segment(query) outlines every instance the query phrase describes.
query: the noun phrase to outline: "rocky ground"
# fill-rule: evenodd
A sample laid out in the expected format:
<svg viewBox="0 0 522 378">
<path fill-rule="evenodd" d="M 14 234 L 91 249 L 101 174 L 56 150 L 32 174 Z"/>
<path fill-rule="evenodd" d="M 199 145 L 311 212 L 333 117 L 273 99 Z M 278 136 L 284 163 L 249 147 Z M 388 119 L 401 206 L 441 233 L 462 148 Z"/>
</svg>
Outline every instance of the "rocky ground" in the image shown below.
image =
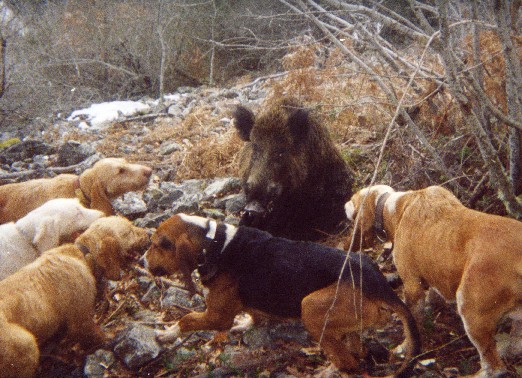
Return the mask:
<svg viewBox="0 0 522 378">
<path fill-rule="evenodd" d="M 160 105 L 156 102 L 144 113 L 121 118 L 93 129 L 86 120 L 65 121 L 66 116 L 57 116 L 50 120 L 36 120 L 29 128 L 22 130 L 6 130 L 2 134 L 3 147 L 0 151 L 0 184 L 69 172 L 80 172 L 102 156 L 123 156 L 131 161 L 147 164 L 155 169 L 154 177 L 144 192 L 130 193 L 115 201 L 115 208 L 138 225 L 153 230 L 161 221 L 178 212 L 195 213 L 236 223 L 244 204 L 234 165 L 234 156 L 239 146 L 230 127 L 229 110 L 238 103 L 259 104 L 265 94 L 259 84 L 223 90 L 214 89 L 182 90 L 168 102 Z M 191 297 L 176 277 L 162 278 L 153 277 L 138 264 L 138 257 L 144 251 L 138 251 L 123 279 L 118 282 L 109 282 L 98 300 L 97 319 L 111 340 L 99 350 L 84 351 L 66 342 L 44 348 L 39 377 L 169 377 L 178 376 L 195 377 L 250 376 L 281 377 L 341 376 L 331 370 L 328 362 L 299 322 L 268 322 L 257 324 L 245 332 L 194 332 L 172 344 L 160 345 L 155 339 L 154 330 L 163 328 L 191 310 L 204 310 L 204 297 L 200 294 Z M 478 355 L 465 335 L 460 321 L 452 307 L 435 304 L 429 309 L 422 328 L 424 347 L 415 371 L 417 377 L 451 377 L 472 373 L 478 369 Z M 388 356 L 386 351 L 400 343 L 402 336 L 400 322 L 393 320 L 385 329 L 368 332 L 363 336 L 372 353 L 366 362 L 370 375 L 390 375 L 401 362 L 400 357 Z M 390 261 L 378 261 L 383 270 L 393 276 L 394 271 Z M 521 357 L 508 360 L 521 373 Z M 216 143 L 211 154 L 199 147 L 210 143 Z M 500 331 L 500 339 L 505 337 L 510 325 L 507 321 Z M 229 160 L 230 164 L 218 164 L 220 159 Z M 379 251 L 371 251 L 377 259 Z"/>
</svg>

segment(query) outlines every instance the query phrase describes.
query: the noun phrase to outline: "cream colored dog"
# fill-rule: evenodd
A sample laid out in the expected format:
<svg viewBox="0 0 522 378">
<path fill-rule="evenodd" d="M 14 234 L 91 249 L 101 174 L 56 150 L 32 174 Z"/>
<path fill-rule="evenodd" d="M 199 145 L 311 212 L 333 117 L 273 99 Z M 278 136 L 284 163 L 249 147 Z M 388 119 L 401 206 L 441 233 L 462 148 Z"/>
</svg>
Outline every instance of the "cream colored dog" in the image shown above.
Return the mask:
<svg viewBox="0 0 522 378">
<path fill-rule="evenodd" d="M 393 258 L 398 272 L 404 283 L 404 293 L 407 305 L 416 307 L 417 313 L 421 308 L 427 287 L 435 288 L 446 300 L 456 300 L 458 310 L 469 338 L 479 352 L 482 368 L 476 375 L 482 377 L 496 377 L 506 372 L 506 367 L 498 355 L 494 338 L 497 322 L 508 313 L 514 318 L 513 329 L 518 329 L 522 318 L 522 223 L 513 219 L 487 214 L 466 208 L 451 192 L 439 186 L 432 186 L 418 191 L 396 192 L 389 186 L 379 185 L 358 191 L 345 206 L 346 214 L 353 221 L 357 218 L 358 226 L 354 233 L 354 242 L 371 240 L 372 234 L 393 242 Z M 519 338 L 513 341 L 520 343 L 522 335 L 513 335 Z"/>
<path fill-rule="evenodd" d="M 89 209 L 82 206 L 76 198 L 61 198 L 49 201 L 32 211 L 16 222 L 12 222 L 0 225 L 0 280 L 15 272 L 25 265 L 33 261 L 45 251 L 58 246 L 60 242 L 77 232 L 86 230 L 90 224 L 104 215 L 101 211 Z"/>
<path fill-rule="evenodd" d="M 125 263 L 125 254 L 132 248 L 145 247 L 148 241 L 148 235 L 146 231 L 133 225 L 123 217 L 114 216 L 99 219 L 72 244 L 66 244 L 46 252 L 36 260 L 0 282 L 0 377 L 34 377 L 39 361 L 39 347 L 66 328 L 68 341 L 79 342 L 84 349 L 104 343 L 105 337 L 103 331 L 94 321 L 95 298 L 97 293 L 96 284 L 103 277 L 113 280 L 120 279 L 120 271 Z"/>
<path fill-rule="evenodd" d="M 147 184 L 152 172 L 151 168 L 136 164 L 131 164 L 120 158 L 106 158 L 100 160 L 80 175 L 62 174 L 52 178 L 37 179 L 0 186 L 0 223 L 4 223 L 18 220 L 26 214 L 49 200 L 55 198 L 79 198 L 84 206 L 102 211 L 107 215 L 114 215 L 114 210 L 110 201 L 128 192 L 143 189 Z"/>
</svg>

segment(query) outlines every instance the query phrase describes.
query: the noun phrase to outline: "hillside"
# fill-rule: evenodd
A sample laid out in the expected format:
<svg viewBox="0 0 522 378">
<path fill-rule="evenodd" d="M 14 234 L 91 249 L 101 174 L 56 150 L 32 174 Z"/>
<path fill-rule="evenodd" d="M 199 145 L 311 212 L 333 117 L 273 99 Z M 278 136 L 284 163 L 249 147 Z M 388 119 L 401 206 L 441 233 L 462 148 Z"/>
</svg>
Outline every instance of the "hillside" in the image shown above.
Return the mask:
<svg viewBox="0 0 522 378">
<path fill-rule="evenodd" d="M 57 120 L 38 120 L 30 129 L 5 134 L 3 140 L 24 135 L 24 142 L 0 151 L 2 170 L 0 180 L 6 182 L 56 174 L 64 164 L 72 171 L 82 169 L 81 161 L 86 155 L 119 156 L 154 167 L 154 177 L 145 193 L 130 193 L 115 203 L 118 209 L 141 226 L 152 229 L 170 214 L 181 210 L 236 221 L 241 209 L 236 159 L 241 144 L 230 124 L 230 111 L 239 103 L 259 108 L 281 93 L 294 91 L 290 84 L 297 82 L 294 76 L 298 74 L 309 93 L 301 95 L 305 103 L 321 113 L 344 156 L 356 173 L 357 187 L 367 184 L 375 168 L 379 171 L 378 182 L 390 184 L 402 189 L 438 183 L 426 161 L 408 158 L 423 155 L 400 129 L 395 130 L 385 152 L 385 159 L 380 167 L 375 166 L 386 127 L 385 116 L 375 106 L 364 100 L 372 94 L 371 83 L 354 77 L 350 85 L 343 83 L 339 89 L 335 82 L 313 81 L 318 73 L 328 78 L 332 72 L 305 70 L 253 82 L 246 78 L 229 88 L 184 88 L 168 97 L 161 106 L 157 101 L 141 101 L 135 112 L 124 114 L 129 104 L 121 104 L 111 121 L 106 110 L 110 104 L 101 104 L 89 115 L 87 110 L 81 110 Z M 111 344 L 86 356 L 86 352 L 64 344 L 44 352 L 39 377 L 93 376 L 270 376 L 279 377 L 332 376 L 325 358 L 298 323 L 273 323 L 257 326 L 244 333 L 196 332 L 172 345 L 160 346 L 155 342 L 152 330 L 175 320 L 191 309 L 204 307 L 203 297 L 197 295 L 191 299 L 174 276 L 169 279 L 152 278 L 137 262 L 139 253 L 122 282 L 110 282 L 98 305 L 98 320 L 113 339 Z M 415 374 L 420 377 L 448 377 L 475 371 L 478 367 L 478 355 L 467 339 L 454 308 L 438 305 L 433 307 L 423 327 L 424 350 Z M 374 375 L 390 374 L 393 368 L 383 350 L 400 342 L 402 335 L 400 323 L 393 321 L 386 328 L 363 336 L 373 353 L 367 369 Z M 459 143 L 469 152 L 441 151 L 449 160 L 453 154 L 461 154 L 460 164 L 473 172 L 475 148 L 468 134 L 428 129 L 433 143 Z M 485 196 L 479 202 L 488 211 L 500 209 L 492 198 Z M 328 102 L 344 90 L 347 104 Z M 383 271 L 393 274 L 391 261 L 379 261 Z M 49 149 L 34 150 L 34 143 L 29 141 L 42 141 Z M 349 88 L 368 87 L 356 96 Z M 183 193 L 172 201 L 168 199 L 176 190 Z M 510 361 L 521 369 L 521 359 Z M 368 251 L 377 257 L 381 251 Z"/>
<path fill-rule="evenodd" d="M 257 110 L 288 94 L 296 97 L 322 119 L 355 176 L 355 189 L 374 183 L 388 184 L 399 190 L 416 189 L 432 185 L 448 187 L 467 207 L 508 217 L 518 213 L 508 206 L 500 180 L 513 164 L 509 139 L 517 123 L 515 115 L 500 117 L 494 110 L 508 113 L 507 72 L 500 37 L 488 29 L 476 35 L 478 39 L 456 38 L 455 49 L 466 58 L 459 62 L 459 80 L 471 80 L 459 94 L 467 94 L 470 105 L 457 96 L 443 56 L 427 49 L 432 33 L 426 33 L 421 44 L 407 40 L 388 45 L 389 36 L 374 46 L 360 36 L 350 38 L 334 17 L 329 30 L 342 29 L 334 36 L 319 38 L 312 33 L 287 38 L 283 58 L 266 64 L 263 71 L 226 78 L 221 87 L 202 85 L 203 79 L 195 87 L 179 87 L 161 101 L 131 94 L 132 100 L 91 104 L 89 108 L 33 118 L 24 123 L 9 124 L 10 116 L 17 116 L 18 103 L 10 111 L 2 109 L 5 120 L 0 133 L 0 184 L 71 172 L 78 173 L 101 157 L 120 157 L 153 167 L 153 178 L 144 192 L 128 194 L 114 202 L 116 209 L 139 225 L 153 231 L 162 220 L 179 211 L 237 222 L 244 204 L 238 178 L 238 153 L 242 144 L 231 124 L 231 110 L 241 103 Z M 111 343 L 96 351 L 85 351 L 65 343 L 45 349 L 38 377 L 96 377 L 245 376 L 274 377 L 345 376 L 331 371 L 327 360 L 298 322 L 258 324 L 244 333 L 195 332 L 171 345 L 159 346 L 154 337 L 154 329 L 168 325 L 192 309 L 204 309 L 203 296 L 190 297 L 177 277 L 154 278 L 137 263 L 142 252 L 138 250 L 121 282 L 109 282 L 98 302 L 97 319 L 111 338 Z M 422 326 L 423 352 L 414 373 L 416 377 L 452 377 L 474 373 L 479 367 L 479 356 L 467 338 L 454 306 L 434 301 Z M 41 92 L 47 103 L 65 103 L 83 83 L 84 96 L 126 86 L 127 70 L 105 70 L 89 65 L 93 72 L 82 76 L 57 64 L 45 73 L 50 77 L 65 73 L 79 82 L 62 86 L 59 99 Z M 370 375 L 382 376 L 393 372 L 401 360 L 386 353 L 403 339 L 400 323 L 394 319 L 384 329 L 362 335 L 372 354 L 366 364 Z M 75 49 L 80 54 L 90 41 L 90 28 L 104 11 L 88 14 L 92 19 L 77 17 L 81 10 L 66 14 L 65 27 L 70 26 Z M 483 100 L 467 73 L 476 67 L 476 44 L 484 51 L 481 82 L 493 105 Z M 391 260 L 381 260 L 382 247 L 369 252 L 400 294 L 401 287 Z M 179 61 L 202 77 L 209 71 L 201 69 L 203 58 L 196 45 Z M 472 107 L 487 127 L 487 138 L 483 137 L 467 112 Z M 130 54 L 129 62 L 138 68 L 139 89 L 148 88 L 149 72 L 141 77 L 137 56 Z M 510 327 L 509 319 L 501 324 L 498 337 L 502 347 Z M 513 356 L 507 362 L 522 375 L 522 356 Z M 131 12 L 118 11 L 120 24 L 128 25 Z M 493 159 L 483 152 L 485 139 L 495 152 Z M 64 43 L 54 47 L 66 56 L 70 47 Z M 520 55 L 520 37 L 516 37 L 514 51 Z M 122 36 L 122 55 L 127 59 L 126 41 Z M 221 64 L 227 66 L 227 51 L 222 51 Z M 96 80 L 100 87 L 99 92 L 87 86 Z M 521 202 L 513 190 L 511 203 Z M 128 5 L 122 2 L 116 5 L 125 11 Z M 257 17 L 257 24 L 264 26 L 264 19 Z M 358 31 L 368 31 L 358 22 Z M 126 37 L 126 27 L 117 33 Z M 499 175 L 490 166 L 501 167 Z M 43 84 L 51 80 L 42 74 Z M 348 235 L 337 235 L 340 242 Z M 243 53 L 234 50 L 235 58 Z"/>
</svg>

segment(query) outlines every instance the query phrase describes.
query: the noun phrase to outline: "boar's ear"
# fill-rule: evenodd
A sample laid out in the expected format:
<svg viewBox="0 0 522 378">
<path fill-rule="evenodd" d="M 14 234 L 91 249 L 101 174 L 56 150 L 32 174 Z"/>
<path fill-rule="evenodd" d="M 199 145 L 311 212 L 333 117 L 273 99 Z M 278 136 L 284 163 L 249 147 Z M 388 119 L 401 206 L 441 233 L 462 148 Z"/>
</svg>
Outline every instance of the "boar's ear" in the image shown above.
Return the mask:
<svg viewBox="0 0 522 378">
<path fill-rule="evenodd" d="M 299 144 L 307 138 L 309 132 L 311 127 L 309 117 L 309 112 L 305 109 L 297 109 L 288 117 L 287 124 L 295 144 Z"/>
<path fill-rule="evenodd" d="M 234 124 L 239 134 L 240 138 L 244 141 L 250 141 L 250 134 L 252 129 L 254 125 L 254 115 L 252 111 L 247 108 L 242 106 L 238 106 L 235 110 L 233 114 Z"/>
</svg>

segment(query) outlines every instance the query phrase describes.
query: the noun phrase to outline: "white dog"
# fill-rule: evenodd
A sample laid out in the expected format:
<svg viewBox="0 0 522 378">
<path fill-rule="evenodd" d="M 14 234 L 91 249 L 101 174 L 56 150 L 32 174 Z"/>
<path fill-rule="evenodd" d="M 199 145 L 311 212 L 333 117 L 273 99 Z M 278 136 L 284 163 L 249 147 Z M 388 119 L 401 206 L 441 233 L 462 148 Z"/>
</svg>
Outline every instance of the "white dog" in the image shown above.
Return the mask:
<svg viewBox="0 0 522 378">
<path fill-rule="evenodd" d="M 70 238 L 72 234 L 87 229 L 90 224 L 105 215 L 102 211 L 84 208 L 77 198 L 61 198 L 51 200 L 32 211 L 18 221 L 0 225 L 0 280 L 15 272 L 36 259 L 45 251 L 58 246 L 63 239 Z"/>
</svg>

